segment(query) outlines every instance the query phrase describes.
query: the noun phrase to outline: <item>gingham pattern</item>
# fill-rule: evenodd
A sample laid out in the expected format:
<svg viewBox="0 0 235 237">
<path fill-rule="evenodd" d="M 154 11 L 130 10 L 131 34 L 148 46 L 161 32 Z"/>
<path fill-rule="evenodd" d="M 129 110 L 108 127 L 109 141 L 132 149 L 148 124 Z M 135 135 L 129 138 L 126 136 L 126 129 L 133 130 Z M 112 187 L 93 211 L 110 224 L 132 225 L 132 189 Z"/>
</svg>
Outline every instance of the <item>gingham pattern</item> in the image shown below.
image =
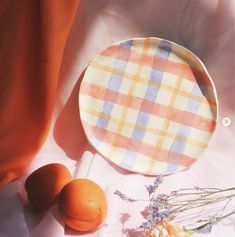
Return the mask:
<svg viewBox="0 0 235 237">
<path fill-rule="evenodd" d="M 82 123 L 89 141 L 104 157 L 125 169 L 140 173 L 152 175 L 163 173 L 170 173 L 182 169 L 191 165 L 207 147 L 212 134 L 215 129 L 217 113 L 217 102 L 214 87 L 200 60 L 189 51 L 182 47 L 171 42 L 155 38 L 148 38 L 144 39 L 133 39 L 114 44 L 107 48 L 93 59 L 86 70 L 80 89 L 79 98 L 79 106 Z"/>
</svg>

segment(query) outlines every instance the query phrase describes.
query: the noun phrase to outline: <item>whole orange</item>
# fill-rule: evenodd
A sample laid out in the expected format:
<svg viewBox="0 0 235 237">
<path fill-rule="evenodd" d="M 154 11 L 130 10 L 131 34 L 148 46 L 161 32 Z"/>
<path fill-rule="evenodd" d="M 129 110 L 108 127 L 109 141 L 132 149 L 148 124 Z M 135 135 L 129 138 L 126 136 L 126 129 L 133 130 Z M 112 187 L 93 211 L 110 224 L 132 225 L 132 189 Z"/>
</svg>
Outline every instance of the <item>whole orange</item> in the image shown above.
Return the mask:
<svg viewBox="0 0 235 237">
<path fill-rule="evenodd" d="M 68 169 L 64 165 L 56 163 L 52 163 L 41 167 L 33 172 L 26 180 L 25 185 L 25 189 L 27 193 L 28 199 L 30 204 L 37 209 L 43 210 L 47 209 L 56 203 L 59 194 L 62 189 L 66 184 L 72 180 L 72 177 Z"/>
<path fill-rule="evenodd" d="M 106 216 L 107 212 L 107 199 L 105 194 L 101 187 L 94 182 L 88 179 L 76 179 L 67 184 L 62 190 L 60 194 L 58 203 L 61 215 L 66 225 L 75 230 L 83 232 L 93 231 L 101 224 L 102 224 Z"/>
</svg>

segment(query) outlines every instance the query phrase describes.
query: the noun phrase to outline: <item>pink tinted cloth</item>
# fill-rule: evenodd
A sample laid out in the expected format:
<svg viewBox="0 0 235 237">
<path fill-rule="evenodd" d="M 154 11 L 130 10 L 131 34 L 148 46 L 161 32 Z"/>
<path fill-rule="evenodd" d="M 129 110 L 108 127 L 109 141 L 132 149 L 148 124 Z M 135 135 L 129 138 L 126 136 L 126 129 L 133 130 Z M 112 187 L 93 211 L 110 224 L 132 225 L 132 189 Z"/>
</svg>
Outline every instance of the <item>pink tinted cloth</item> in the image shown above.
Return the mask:
<svg viewBox="0 0 235 237">
<path fill-rule="evenodd" d="M 94 152 L 87 143 L 79 118 L 77 101 L 79 85 L 78 79 L 93 56 L 113 42 L 133 37 L 155 36 L 174 41 L 192 50 L 205 64 L 216 86 L 219 100 L 219 116 L 217 130 L 207 150 L 203 155 L 202 159 L 186 171 L 168 176 L 160 187 L 160 192 L 168 191 L 183 187 L 191 187 L 196 185 L 204 187 L 228 187 L 235 186 L 234 177 L 235 164 L 234 160 L 235 126 L 235 52 L 234 48 L 235 36 L 234 22 L 235 18 L 235 2 L 231 0 L 212 0 L 208 1 L 198 0 L 185 0 L 179 1 L 173 0 L 150 0 L 146 1 L 136 0 L 110 0 L 104 1 L 82 0 L 65 50 L 57 93 L 56 105 L 50 132 L 44 145 L 28 169 L 28 174 L 37 168 L 47 163 L 58 162 L 65 164 L 76 177 L 86 177 L 93 180 L 103 187 L 109 200 L 109 211 L 105 223 L 96 232 L 82 236 L 97 237 L 121 237 L 125 228 L 131 229 L 128 236 L 133 237 L 142 236 L 139 232 L 133 230 L 143 220 L 140 213 L 144 208 L 143 203 L 133 204 L 127 204 L 116 198 L 113 193 L 117 188 L 134 197 L 143 198 L 147 196 L 144 190 L 145 185 L 151 183 L 154 178 L 130 173 L 113 165 Z M 9 207 L 13 214 L 6 217 L 9 226 L 13 226 L 18 237 L 72 236 L 76 233 L 66 230 L 65 234 L 56 206 L 42 214 L 35 213 L 26 205 L 25 194 L 21 189 L 21 197 L 14 201 L 23 204 Z M 218 237 L 224 236 L 231 237 L 235 235 L 233 219 L 229 222 L 224 222 L 215 227 L 213 231 L 209 236 Z M 222 117 L 229 117 L 233 123 L 228 127 L 222 126 Z M 3 224 L 3 215 L 0 211 L 0 237 Z M 10 227 L 8 233 L 4 231 L 4 237 L 13 237 Z M 5 189 L 1 191 L 14 197 L 14 192 Z M 195 237 L 205 236 L 202 234 L 194 234 Z M 24 228 L 26 232 L 19 232 L 20 228 Z M 22 185 L 27 175 L 21 179 Z M 0 208 L 4 205 L 1 201 Z"/>
</svg>

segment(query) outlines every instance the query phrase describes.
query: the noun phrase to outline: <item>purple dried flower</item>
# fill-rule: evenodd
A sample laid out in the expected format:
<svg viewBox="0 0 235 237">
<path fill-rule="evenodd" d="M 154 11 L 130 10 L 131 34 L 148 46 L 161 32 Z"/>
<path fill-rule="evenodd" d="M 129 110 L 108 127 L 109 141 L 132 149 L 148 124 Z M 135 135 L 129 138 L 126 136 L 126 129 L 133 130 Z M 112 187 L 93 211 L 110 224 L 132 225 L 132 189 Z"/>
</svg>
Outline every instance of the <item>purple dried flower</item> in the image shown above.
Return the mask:
<svg viewBox="0 0 235 237">
<path fill-rule="evenodd" d="M 154 182 L 154 185 L 150 185 L 146 186 L 146 190 L 148 191 L 149 195 L 153 194 L 156 190 L 158 186 L 162 183 L 163 179 L 163 175 L 158 175 L 160 176 L 157 176 Z"/>
<path fill-rule="evenodd" d="M 227 189 L 219 189 L 215 188 L 207 189 L 198 187 L 200 186 L 195 186 L 192 188 L 184 188 L 172 191 L 171 191 L 169 195 L 162 193 L 158 194 L 156 191 L 158 187 L 163 181 L 163 175 L 158 175 L 155 180 L 153 184 L 146 186 L 146 190 L 148 191 L 149 195 L 149 201 L 148 205 L 143 212 L 140 212 L 146 220 L 140 227 L 142 229 L 147 230 L 152 230 L 159 224 L 163 222 L 172 221 L 179 216 L 181 217 L 181 214 L 185 214 L 186 217 L 188 213 L 192 208 L 203 207 L 215 203 L 221 200 L 223 201 L 228 199 L 228 201 L 221 211 L 224 212 L 227 205 L 234 197 L 235 199 L 235 194 L 231 195 L 230 193 L 222 196 L 222 192 L 235 191 L 235 187 Z M 207 233 L 212 231 L 213 226 L 218 222 L 227 217 L 235 214 L 235 210 L 218 217 L 214 216 L 209 219 L 206 212 L 206 217 L 203 216 L 203 220 L 199 220 L 193 223 L 193 228 L 195 224 L 200 223 L 200 225 L 192 229 L 185 229 L 191 234 L 195 232 Z M 130 198 L 123 193 L 117 190 L 113 193 L 123 200 L 127 202 L 135 202 L 138 200 Z M 129 219 L 129 216 L 123 217 L 123 222 L 125 222 L 125 218 Z M 200 216 L 201 212 L 199 212 L 199 218 Z"/>
<path fill-rule="evenodd" d="M 170 214 L 170 210 L 169 210 L 168 206 L 165 205 L 164 207 L 163 204 L 160 208 L 156 202 L 151 202 L 147 209 L 149 214 L 147 218 L 150 223 L 152 223 L 152 227 L 153 226 L 157 224 L 163 220 L 167 219 L 168 218 Z"/>
<path fill-rule="evenodd" d="M 162 219 L 159 215 L 155 215 L 153 218 L 153 225 L 156 225 L 162 221 Z"/>
<path fill-rule="evenodd" d="M 144 230 L 149 229 L 152 227 L 152 223 L 149 221 L 145 221 L 147 222 L 143 222 L 139 227 L 139 228 Z"/>
<path fill-rule="evenodd" d="M 154 185 L 148 185 L 150 186 L 146 186 L 146 190 L 148 191 L 149 195 L 150 195 L 155 192 L 157 187 Z"/>
<path fill-rule="evenodd" d="M 162 175 L 158 175 L 160 176 L 157 176 L 154 182 L 154 185 L 157 187 L 163 182 L 164 176 Z"/>
<path fill-rule="evenodd" d="M 113 193 L 123 200 L 129 202 L 135 202 L 138 200 L 134 199 L 128 197 L 124 194 L 118 190 L 117 190 Z"/>
<path fill-rule="evenodd" d="M 159 210 L 164 208 L 168 208 L 169 210 L 169 206 L 170 206 L 168 202 L 168 198 L 169 196 L 165 194 L 160 194 L 158 195 L 156 196 L 158 197 L 152 197 L 150 200 L 150 205 L 151 209 Z"/>
<path fill-rule="evenodd" d="M 147 208 L 148 210 L 152 211 L 155 210 L 153 211 L 158 211 L 159 209 L 156 202 L 151 202 Z"/>
<path fill-rule="evenodd" d="M 158 211 L 159 216 L 161 219 L 165 219 L 169 217 L 170 212 L 168 208 L 167 207 Z"/>
<path fill-rule="evenodd" d="M 208 223 L 206 224 L 201 228 L 197 231 L 200 233 L 205 233 L 206 234 L 211 232 L 212 231 L 213 225 L 210 224 L 212 223 Z"/>
<path fill-rule="evenodd" d="M 178 193 L 176 190 L 175 191 L 171 191 L 171 193 L 170 194 L 174 196 L 176 196 Z"/>
<path fill-rule="evenodd" d="M 203 233 L 209 233 L 211 232 L 213 227 L 217 222 L 217 221 L 216 217 L 212 216 L 214 217 L 211 217 L 209 222 L 202 226 L 198 229 L 198 232 Z"/>
<path fill-rule="evenodd" d="M 169 196 L 163 193 L 159 194 L 158 194 L 156 198 L 156 201 L 162 202 L 166 202 Z"/>
<path fill-rule="evenodd" d="M 148 217 L 148 220 L 153 226 L 160 222 L 162 219 L 159 215 L 158 212 L 153 212 L 151 216 L 150 214 Z"/>
<path fill-rule="evenodd" d="M 201 187 L 197 186 L 192 187 L 195 189 L 193 190 L 197 190 L 197 191 L 201 189 L 199 188 Z"/>
<path fill-rule="evenodd" d="M 216 217 L 214 216 L 213 215 L 210 219 L 210 223 L 214 225 L 218 222 Z"/>
</svg>

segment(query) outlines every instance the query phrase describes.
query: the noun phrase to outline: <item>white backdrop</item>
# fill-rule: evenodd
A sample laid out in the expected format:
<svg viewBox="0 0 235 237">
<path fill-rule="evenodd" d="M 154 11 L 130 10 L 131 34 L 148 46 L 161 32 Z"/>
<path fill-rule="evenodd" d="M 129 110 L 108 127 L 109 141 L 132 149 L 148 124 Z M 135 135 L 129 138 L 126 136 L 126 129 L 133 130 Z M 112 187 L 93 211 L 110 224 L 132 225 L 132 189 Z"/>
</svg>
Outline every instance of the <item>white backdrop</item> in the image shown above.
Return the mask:
<svg viewBox="0 0 235 237">
<path fill-rule="evenodd" d="M 141 198 L 145 197 L 144 186 L 152 182 L 154 178 L 135 174 L 131 174 L 114 166 L 93 151 L 84 153 L 88 148 L 81 137 L 83 135 L 81 126 L 78 121 L 78 109 L 77 100 L 78 86 L 77 82 L 79 77 L 92 57 L 113 42 L 133 37 L 139 37 L 154 36 L 174 41 L 192 50 L 205 64 L 216 86 L 219 99 L 219 116 L 217 130 L 207 150 L 196 164 L 186 171 L 168 176 L 160 187 L 160 191 L 168 191 L 183 187 L 191 187 L 196 185 L 204 187 L 228 187 L 235 186 L 234 172 L 235 168 L 235 60 L 235 0 L 136 0 L 82 0 L 66 47 L 58 86 L 56 106 L 50 132 L 44 145 L 28 169 L 28 174 L 37 168 L 47 163 L 58 162 L 65 164 L 76 177 L 86 177 L 93 180 L 103 187 L 109 200 L 109 212 L 105 223 L 97 232 L 83 236 L 98 237 L 114 237 L 123 236 L 123 228 L 134 229 L 142 220 L 140 213 L 144 208 L 143 203 L 133 204 L 126 204 L 113 195 L 114 190 L 119 189 L 132 196 Z M 0 190 L 0 237 L 52 237 L 73 236 L 77 233 L 65 232 L 55 207 L 44 213 L 37 213 L 28 208 L 22 184 L 27 176 L 15 182 Z M 228 223 L 222 223 L 214 228 L 209 236 L 218 237 L 224 236 L 229 237 L 235 236 L 235 218 Z M 230 117 L 232 124 L 226 128 L 221 122 L 223 117 Z M 132 230 L 127 236 L 137 237 L 142 235 Z M 125 222 L 119 218 L 124 214 L 131 216 Z M 194 237 L 205 236 L 196 233 Z"/>
</svg>

